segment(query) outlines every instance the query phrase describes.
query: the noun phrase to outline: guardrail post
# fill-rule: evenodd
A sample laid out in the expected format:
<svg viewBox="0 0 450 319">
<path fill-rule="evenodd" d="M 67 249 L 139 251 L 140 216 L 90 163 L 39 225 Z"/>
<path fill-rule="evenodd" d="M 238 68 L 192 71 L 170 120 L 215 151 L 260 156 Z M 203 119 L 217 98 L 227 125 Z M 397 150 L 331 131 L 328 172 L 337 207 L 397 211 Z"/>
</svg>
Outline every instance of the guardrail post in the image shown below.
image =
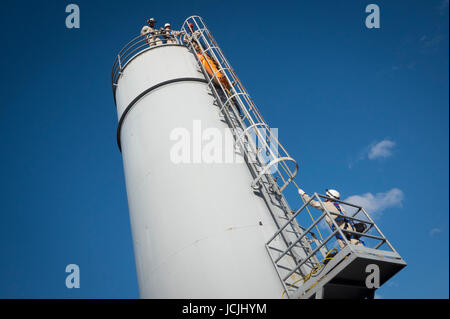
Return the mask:
<svg viewBox="0 0 450 319">
<path fill-rule="evenodd" d="M 120 72 L 122 68 L 121 64 L 120 55 L 119 53 L 118 57 L 119 71 Z"/>
</svg>

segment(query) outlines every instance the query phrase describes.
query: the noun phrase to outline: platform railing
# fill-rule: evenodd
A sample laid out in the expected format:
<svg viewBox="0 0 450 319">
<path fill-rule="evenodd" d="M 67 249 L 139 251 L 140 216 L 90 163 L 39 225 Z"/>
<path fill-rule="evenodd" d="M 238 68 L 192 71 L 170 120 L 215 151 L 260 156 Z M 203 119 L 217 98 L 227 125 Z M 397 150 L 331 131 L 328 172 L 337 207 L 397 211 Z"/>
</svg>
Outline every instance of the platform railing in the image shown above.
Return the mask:
<svg viewBox="0 0 450 319">
<path fill-rule="evenodd" d="M 120 76 L 127 64 L 137 56 L 151 49 L 156 47 L 176 44 L 177 45 L 184 45 L 183 38 L 184 34 L 179 34 L 175 35 L 177 31 L 172 32 L 167 38 L 160 30 L 156 30 L 155 33 L 142 34 L 134 38 L 121 49 L 114 60 L 111 75 L 111 80 L 114 92 Z M 167 42 L 168 37 L 171 41 Z"/>
<path fill-rule="evenodd" d="M 376 254 L 391 258 L 402 259 L 363 207 L 322 195 L 314 193 L 274 234 L 266 243 L 266 248 L 288 296 L 300 286 L 320 274 L 332 257 L 349 245 L 353 247 L 361 247 L 366 251 L 370 251 Z M 280 251 L 279 247 L 274 244 L 279 236 L 296 220 L 302 225 L 302 234 L 284 250 Z M 290 249 L 302 241 L 306 240 L 312 249 L 306 257 L 296 263 L 293 267 L 286 268 L 285 258 L 291 260 L 288 254 Z M 337 213 L 329 211 L 323 201 L 337 202 L 343 213 Z M 310 274 L 305 274 L 300 278 L 291 276 L 307 263 L 312 270 Z M 344 218 L 346 227 L 336 222 L 336 217 Z M 356 231 L 354 224 L 364 225 L 361 231 Z M 320 240 L 315 232 L 318 226 L 322 232 Z M 309 205 L 311 216 L 304 213 Z M 311 205 L 314 201 L 316 208 Z"/>
</svg>

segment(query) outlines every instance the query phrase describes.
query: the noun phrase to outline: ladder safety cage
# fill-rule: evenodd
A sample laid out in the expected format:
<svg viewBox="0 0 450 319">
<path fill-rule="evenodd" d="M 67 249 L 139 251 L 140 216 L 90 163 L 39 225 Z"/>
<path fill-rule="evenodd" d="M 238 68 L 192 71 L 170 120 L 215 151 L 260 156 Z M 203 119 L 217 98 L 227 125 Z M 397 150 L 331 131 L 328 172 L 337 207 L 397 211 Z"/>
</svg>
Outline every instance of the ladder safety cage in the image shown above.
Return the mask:
<svg viewBox="0 0 450 319">
<path fill-rule="evenodd" d="M 272 174 L 275 181 L 281 180 L 280 184 L 276 183 L 281 192 L 290 184 L 298 172 L 298 164 L 280 143 L 261 115 L 256 106 L 239 79 L 201 17 L 197 16 L 190 16 L 183 24 L 181 29 L 185 36 L 186 44 L 194 53 L 203 72 L 209 81 L 208 83 L 211 90 L 220 104 L 220 109 L 231 122 L 234 133 L 239 136 L 239 132 L 243 132 L 249 140 L 250 152 L 255 153 L 264 174 Z M 218 69 L 210 74 L 201 61 L 201 57 L 210 57 L 218 66 L 212 65 L 210 59 L 204 58 L 204 62 L 210 70 Z M 255 171 L 252 186 L 257 186 L 261 176 Z M 248 152 L 242 142 L 242 138 L 238 138 L 238 142 L 246 154 Z M 230 88 L 226 88 L 218 76 L 223 77 Z M 255 124 L 263 123 L 264 129 L 258 129 Z M 252 127 L 254 137 L 249 135 L 248 127 Z M 265 151 L 265 157 L 260 151 Z M 193 28 L 188 25 L 192 22 Z"/>
<path fill-rule="evenodd" d="M 251 130 L 257 128 L 255 127 L 260 127 L 266 129 L 270 129 L 266 123 L 256 123 L 250 126 L 249 126 L 243 130 L 240 134 L 236 136 L 236 141 L 241 144 L 244 145 L 248 145 L 249 135 Z M 252 156 L 254 157 L 249 157 L 248 160 L 249 161 L 253 163 L 257 163 L 257 159 L 256 156 Z M 258 166 L 256 166 L 256 167 L 259 173 L 263 169 Z M 250 155 L 253 154 L 250 150 Z"/>
<path fill-rule="evenodd" d="M 222 68 L 214 72 L 213 76 L 211 78 L 208 82 L 208 86 L 212 84 L 211 83 L 215 80 L 218 81 L 217 76 L 217 75 L 226 70 L 232 70 L 229 68 Z"/>
<path fill-rule="evenodd" d="M 254 180 L 252 183 L 252 187 L 255 188 L 257 187 L 263 175 L 267 173 L 271 168 L 273 166 L 282 161 L 292 161 L 297 166 L 296 162 L 293 158 L 289 157 L 280 157 L 275 159 L 268 163 L 265 167 L 260 173 Z M 289 179 L 285 182 L 283 186 L 280 187 L 280 191 L 283 191 L 287 185 L 291 182 L 294 177 L 289 177 Z M 296 172 L 298 169 L 298 167 L 296 167 Z"/>
<path fill-rule="evenodd" d="M 209 86 L 218 104 L 221 113 L 225 116 L 235 136 L 236 142 L 242 149 L 247 159 L 248 165 L 254 177 L 252 185 L 260 187 L 261 192 L 267 203 L 279 201 L 280 207 L 283 211 L 283 215 L 275 214 L 271 211 L 276 227 L 280 227 L 280 222 L 287 219 L 292 210 L 281 192 L 292 182 L 298 171 L 298 164 L 286 151 L 261 115 L 258 109 L 237 76 L 216 42 L 200 17 L 194 16 L 189 18 L 183 23 L 182 30 L 186 35 L 187 45 L 197 58 L 198 65 L 209 82 Z M 289 270 L 301 260 L 311 249 L 308 242 L 301 240 L 287 249 L 286 260 L 278 266 Z M 289 230 L 285 229 L 280 234 L 280 241 L 274 249 L 285 250 L 301 233 L 301 229 L 296 221 L 292 221 Z M 300 278 L 306 274 L 312 266 L 313 257 L 303 265 L 292 273 L 295 278 Z M 210 59 L 205 57 L 207 53 L 217 64 L 216 68 L 224 72 L 209 72 L 204 64 L 211 70 L 215 70 Z M 223 82 L 219 78 L 219 74 L 226 79 L 229 88 L 225 87 Z M 252 154 L 256 159 L 256 163 L 251 162 Z M 281 185 L 278 184 L 277 180 L 281 180 Z M 188 25 L 193 23 L 193 29 Z M 277 149 L 273 151 L 273 144 Z M 266 158 L 263 158 L 265 150 Z M 254 133 L 252 137 L 249 133 Z"/>
</svg>

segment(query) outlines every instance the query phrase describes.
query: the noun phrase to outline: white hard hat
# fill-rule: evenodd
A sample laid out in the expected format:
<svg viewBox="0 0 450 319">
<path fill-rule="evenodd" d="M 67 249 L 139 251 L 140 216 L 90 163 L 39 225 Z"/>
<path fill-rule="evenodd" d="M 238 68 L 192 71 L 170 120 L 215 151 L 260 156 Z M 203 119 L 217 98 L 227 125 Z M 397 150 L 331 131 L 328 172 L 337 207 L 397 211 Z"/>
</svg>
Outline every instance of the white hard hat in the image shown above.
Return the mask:
<svg viewBox="0 0 450 319">
<path fill-rule="evenodd" d="M 172 26 L 169 24 L 171 23 L 166 23 L 164 26 L 164 28 Z"/>
<path fill-rule="evenodd" d="M 334 198 L 339 200 L 340 198 L 340 194 L 337 190 L 331 189 L 327 189 L 326 191 L 326 195 L 329 197 Z"/>
</svg>

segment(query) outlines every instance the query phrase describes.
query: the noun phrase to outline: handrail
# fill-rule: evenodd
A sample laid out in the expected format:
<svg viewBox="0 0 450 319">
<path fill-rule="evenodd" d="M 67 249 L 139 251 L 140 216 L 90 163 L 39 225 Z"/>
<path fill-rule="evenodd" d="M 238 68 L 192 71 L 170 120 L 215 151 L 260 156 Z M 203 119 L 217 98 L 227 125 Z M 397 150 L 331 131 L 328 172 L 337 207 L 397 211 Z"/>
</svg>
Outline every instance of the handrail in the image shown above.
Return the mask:
<svg viewBox="0 0 450 319">
<path fill-rule="evenodd" d="M 185 34 L 175 35 L 172 33 L 170 36 L 171 39 L 175 40 L 176 43 L 160 43 L 162 44 L 150 43 L 148 42 L 148 38 L 152 34 L 142 34 L 135 37 L 124 46 L 122 48 L 117 55 L 113 63 L 111 75 L 111 79 L 113 90 L 114 91 L 121 73 L 131 60 L 132 60 L 138 55 L 143 53 L 150 49 L 155 48 L 162 46 L 184 45 L 182 38 Z M 164 39 L 158 38 L 164 35 L 159 33 L 158 29 L 155 36 L 157 40 L 163 42 Z"/>
<path fill-rule="evenodd" d="M 319 251 L 323 254 L 322 249 L 324 248 L 329 251 L 326 245 L 331 242 L 333 238 L 342 240 L 344 244 L 341 249 L 350 245 L 356 251 L 358 246 L 352 246 L 346 235 L 351 234 L 357 236 L 356 238 L 364 238 L 371 239 L 371 245 L 366 244 L 361 249 L 385 256 L 392 256 L 396 258 L 401 258 L 367 213 L 362 206 L 339 200 L 320 194 L 314 193 L 284 224 L 279 227 L 266 243 L 267 250 L 277 270 L 283 286 L 290 286 L 290 276 L 303 266 L 308 264 L 315 258 Z M 288 245 L 282 250 L 278 249 L 279 254 L 273 255 L 269 252 L 277 242 L 273 241 L 284 232 L 289 225 L 296 221 L 297 217 L 310 204 L 315 198 L 320 206 L 321 214 L 305 229 L 299 237 Z M 313 230 L 326 216 L 328 219 L 327 225 L 330 225 L 330 235 L 323 240 L 315 239 L 317 240 L 315 249 L 307 253 L 305 257 L 295 264 L 294 268 L 288 269 L 284 268 L 283 260 L 289 256 L 288 253 L 300 242 L 309 235 L 315 238 Z M 327 199 L 331 201 L 337 202 L 344 206 L 348 206 L 356 208 L 358 213 L 365 214 L 368 220 L 355 217 L 355 215 L 345 215 L 344 218 L 356 222 L 360 222 L 370 226 L 361 233 L 351 228 L 338 226 L 337 221 L 331 216 L 342 216 L 342 215 L 328 210 L 321 199 Z M 385 243 L 389 246 L 391 252 L 384 250 L 377 250 Z M 376 232 L 369 234 L 369 230 L 373 227 Z"/>
<path fill-rule="evenodd" d="M 280 227 L 279 228 L 275 234 L 268 240 L 266 244 L 269 245 L 285 228 L 294 221 L 300 212 L 312 201 L 313 197 L 309 197 L 311 198 L 306 202 L 303 205 L 294 215 L 292 215 L 284 225 Z M 305 232 L 307 231 L 305 230 L 304 230 Z"/>
<path fill-rule="evenodd" d="M 286 250 L 279 256 L 278 255 L 277 259 L 273 262 L 276 263 L 282 259 L 287 253 L 289 250 L 290 249 L 294 247 L 299 242 L 318 224 L 326 215 L 325 212 L 307 229 L 300 237 L 299 237 L 293 242 L 292 242 L 290 246 L 288 246 Z"/>
<path fill-rule="evenodd" d="M 309 254 L 293 269 L 283 278 L 283 281 L 285 281 L 296 271 L 304 264 L 322 248 L 326 243 L 338 233 L 338 229 L 337 229 L 329 235 L 326 239 Z"/>
</svg>

